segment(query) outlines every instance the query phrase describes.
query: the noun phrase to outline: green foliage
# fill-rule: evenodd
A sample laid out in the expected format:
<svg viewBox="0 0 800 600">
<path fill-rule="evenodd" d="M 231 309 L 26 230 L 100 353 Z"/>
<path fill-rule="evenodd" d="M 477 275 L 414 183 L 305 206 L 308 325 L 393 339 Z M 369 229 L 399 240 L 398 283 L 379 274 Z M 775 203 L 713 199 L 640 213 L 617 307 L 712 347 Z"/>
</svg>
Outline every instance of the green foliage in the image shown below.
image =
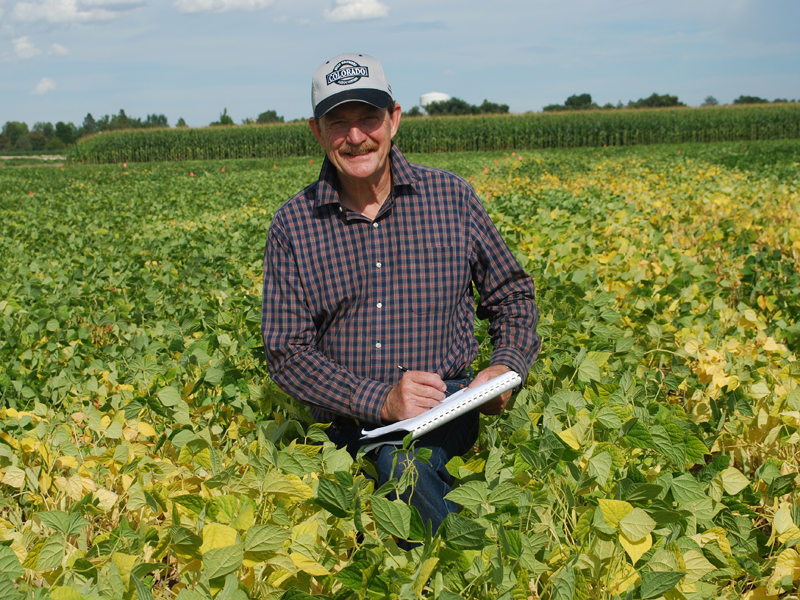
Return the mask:
<svg viewBox="0 0 800 600">
<path fill-rule="evenodd" d="M 764 104 L 770 102 L 766 99 L 760 98 L 760 97 L 744 95 L 740 95 L 738 98 L 734 99 L 733 104 L 741 105 L 744 104 Z"/>
<path fill-rule="evenodd" d="M 630 108 L 651 108 L 674 107 L 681 107 L 686 105 L 679 101 L 677 96 L 666 94 L 660 95 L 654 92 L 652 95 L 646 98 L 642 98 L 636 101 L 629 101 L 628 106 Z"/>
<path fill-rule="evenodd" d="M 220 115 L 219 120 L 210 124 L 210 126 L 230 126 L 235 124 L 232 118 L 227 113 L 227 109 L 226 107 Z"/>
<path fill-rule="evenodd" d="M 4 124 L 2 128 L 2 134 L 7 137 L 11 146 L 15 146 L 19 138 L 27 136 L 29 132 L 27 124 L 23 122 L 9 121 Z"/>
<path fill-rule="evenodd" d="M 556 114 L 496 115 L 453 117 L 433 117 L 403 120 L 395 140 L 400 147 L 410 152 L 441 152 L 643 145 L 647 144 L 755 140 L 797 139 L 800 135 L 800 106 L 792 104 L 762 106 L 622 111 L 574 111 Z M 293 122 L 267 127 L 238 127 L 114 132 L 81 140 L 68 156 L 71 162 L 81 164 L 246 158 L 273 158 L 294 156 L 319 157 L 322 152 L 306 122 Z"/>
<path fill-rule="evenodd" d="M 484 100 L 482 104 L 478 106 L 472 105 L 461 99 L 454 97 L 448 100 L 435 101 L 430 103 L 425 107 L 425 111 L 428 115 L 435 116 L 443 116 L 448 115 L 452 116 L 463 115 L 494 114 L 508 113 L 509 109 L 508 105 L 495 103 Z"/>
<path fill-rule="evenodd" d="M 275 123 L 284 123 L 284 116 L 279 116 L 275 110 L 269 110 L 259 114 L 256 122 L 260 124 Z"/>
<path fill-rule="evenodd" d="M 478 446 L 446 465 L 455 485 L 450 497 L 462 507 L 434 534 L 426 530 L 415 510 L 386 496 L 402 484 L 392 480 L 380 490 L 362 474 L 371 466 L 334 447 L 304 409 L 285 397 L 264 373 L 259 326 L 263 243 L 271 216 L 280 204 L 318 174 L 306 159 L 0 170 L 0 588 L 4 598 L 242 600 L 249 598 L 613 598 L 734 598 L 789 594 L 798 583 L 800 524 L 796 491 L 800 368 L 787 332 L 798 322 L 768 296 L 781 297 L 792 282 L 789 258 L 800 252 L 797 168 L 798 142 L 531 152 L 418 156 L 411 159 L 453 169 L 473 183 L 505 240 L 536 281 L 544 350 L 506 414 L 483 419 Z M 484 327 L 478 327 L 480 368 L 491 352 Z M 419 544 L 408 552 L 397 547 L 401 538 Z"/>
</svg>

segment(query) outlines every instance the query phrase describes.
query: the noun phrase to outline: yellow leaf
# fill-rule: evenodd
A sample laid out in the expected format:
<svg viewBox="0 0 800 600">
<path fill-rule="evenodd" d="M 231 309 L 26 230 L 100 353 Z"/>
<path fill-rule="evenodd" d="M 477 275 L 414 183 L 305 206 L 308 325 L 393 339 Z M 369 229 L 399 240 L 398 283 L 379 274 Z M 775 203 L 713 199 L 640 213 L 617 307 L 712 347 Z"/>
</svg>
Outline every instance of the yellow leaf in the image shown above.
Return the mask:
<svg viewBox="0 0 800 600">
<path fill-rule="evenodd" d="M 225 525 L 214 523 L 204 525 L 202 532 L 203 543 L 200 550 L 201 554 L 205 554 L 209 550 L 235 545 L 237 537 L 237 531 L 234 529 Z"/>
<path fill-rule="evenodd" d="M 114 552 L 111 557 L 113 563 L 118 567 L 121 578 L 126 588 L 127 588 L 130 582 L 130 575 L 138 556 L 125 554 Z"/>
<path fill-rule="evenodd" d="M 767 583 L 767 593 L 778 594 L 780 590 L 778 587 L 785 576 L 790 576 L 792 581 L 797 581 L 800 577 L 800 556 L 794 548 L 785 550 L 778 556 L 775 568 Z"/>
<path fill-rule="evenodd" d="M 312 498 L 314 495 L 313 489 L 303 482 L 298 476 L 291 474 L 287 474 L 286 477 L 292 484 L 295 488 L 297 496 L 302 499 L 306 500 Z"/>
<path fill-rule="evenodd" d="M 609 586 L 609 590 L 614 594 L 624 594 L 630 586 L 636 584 L 640 579 L 640 577 L 634 568 L 626 562 L 622 562 L 620 568 L 615 574 Z"/>
<path fill-rule="evenodd" d="M 57 469 L 77 468 L 80 466 L 76 458 L 72 456 L 62 456 L 57 459 L 55 465 Z"/>
<path fill-rule="evenodd" d="M 25 479 L 25 471 L 15 466 L 12 466 L 7 469 L 2 481 L 3 484 L 20 489 L 23 487 Z"/>
<path fill-rule="evenodd" d="M 137 430 L 140 436 L 145 437 L 155 437 L 157 434 L 156 430 L 150 425 L 144 422 L 140 421 L 137 424 Z"/>
<path fill-rule="evenodd" d="M 29 453 L 37 450 L 40 444 L 37 440 L 30 438 L 26 437 L 20 441 L 20 445 L 22 449 L 25 453 Z"/>
<path fill-rule="evenodd" d="M 776 512 L 773 521 L 773 528 L 778 535 L 778 539 L 782 544 L 794 539 L 800 538 L 800 529 L 794 524 L 788 504 L 784 503 Z"/>
<path fill-rule="evenodd" d="M 607 525 L 612 528 L 619 528 L 619 522 L 629 513 L 633 510 L 633 506 L 627 502 L 607 499 L 599 499 L 598 504 L 601 510 Z"/>
<path fill-rule="evenodd" d="M 630 558 L 633 565 L 652 547 L 652 536 L 649 534 L 638 542 L 633 542 L 626 537 L 623 533 L 619 535 L 620 543 Z"/>
<path fill-rule="evenodd" d="M 297 569 L 301 570 L 313 576 L 320 576 L 318 577 L 329 575 L 330 573 L 325 567 L 302 554 L 298 552 L 292 552 L 290 556 Z"/>
<path fill-rule="evenodd" d="M 683 554 L 687 574 L 682 583 L 690 585 L 698 581 L 705 575 L 710 572 L 714 571 L 716 567 L 708 561 L 702 553 L 696 550 L 690 550 Z"/>
<path fill-rule="evenodd" d="M 100 489 L 94 492 L 94 497 L 99 500 L 98 507 L 100 510 L 107 511 L 111 509 L 116 503 L 119 496 L 115 492 L 105 489 Z"/>
<path fill-rule="evenodd" d="M 54 481 L 57 489 L 67 494 L 71 498 L 76 501 L 80 501 L 83 496 L 83 479 L 77 474 L 69 478 L 61 477 L 56 477 Z"/>
<path fill-rule="evenodd" d="M 438 557 L 431 557 L 426 560 L 419 569 L 414 585 L 414 590 L 418 597 L 422 594 L 425 585 L 430 577 L 432 572 L 439 560 Z"/>
<path fill-rule="evenodd" d="M 767 593 L 767 589 L 765 586 L 761 586 L 747 592 L 743 595 L 742 600 L 777 600 L 778 596 Z"/>
<path fill-rule="evenodd" d="M 733 467 L 729 467 L 722 472 L 722 482 L 726 493 L 730 495 L 736 495 L 750 484 L 750 480 L 737 469 Z"/>
<path fill-rule="evenodd" d="M 562 441 L 575 450 L 580 450 L 580 444 L 577 438 L 573 432 L 571 427 L 563 431 L 558 434 Z"/>
</svg>

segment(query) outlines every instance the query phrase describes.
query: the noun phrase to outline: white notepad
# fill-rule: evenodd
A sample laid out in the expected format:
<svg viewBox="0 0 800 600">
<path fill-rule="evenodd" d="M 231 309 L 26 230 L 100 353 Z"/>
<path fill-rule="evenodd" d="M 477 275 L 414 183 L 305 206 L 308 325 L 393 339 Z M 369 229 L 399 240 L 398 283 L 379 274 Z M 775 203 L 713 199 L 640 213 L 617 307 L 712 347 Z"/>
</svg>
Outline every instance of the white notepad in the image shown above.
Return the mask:
<svg viewBox="0 0 800 600">
<path fill-rule="evenodd" d="M 401 445 L 405 437 L 411 432 L 413 440 L 432 430 L 508 391 L 514 389 L 522 383 L 522 378 L 517 372 L 510 371 L 472 388 L 465 388 L 447 397 L 437 406 L 428 410 L 420 415 L 385 426 L 370 430 L 362 430 L 361 442 L 366 446 L 362 449 L 366 452 L 383 444 Z"/>
</svg>

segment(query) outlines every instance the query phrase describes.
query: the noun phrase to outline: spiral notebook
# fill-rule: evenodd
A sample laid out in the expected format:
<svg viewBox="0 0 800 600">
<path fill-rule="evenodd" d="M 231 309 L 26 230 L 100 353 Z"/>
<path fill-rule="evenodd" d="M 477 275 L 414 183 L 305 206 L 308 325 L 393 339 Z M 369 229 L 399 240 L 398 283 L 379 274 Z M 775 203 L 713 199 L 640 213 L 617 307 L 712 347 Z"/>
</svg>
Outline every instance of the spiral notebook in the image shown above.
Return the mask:
<svg viewBox="0 0 800 600">
<path fill-rule="evenodd" d="M 384 444 L 401 445 L 405 437 L 411 432 L 413 440 L 432 430 L 508 391 L 514 389 L 522 383 L 522 378 L 517 372 L 510 371 L 472 388 L 465 388 L 447 397 L 437 406 L 428 410 L 420 415 L 385 426 L 370 430 L 362 430 L 361 442 L 364 446 L 363 450 L 367 452 Z"/>
</svg>

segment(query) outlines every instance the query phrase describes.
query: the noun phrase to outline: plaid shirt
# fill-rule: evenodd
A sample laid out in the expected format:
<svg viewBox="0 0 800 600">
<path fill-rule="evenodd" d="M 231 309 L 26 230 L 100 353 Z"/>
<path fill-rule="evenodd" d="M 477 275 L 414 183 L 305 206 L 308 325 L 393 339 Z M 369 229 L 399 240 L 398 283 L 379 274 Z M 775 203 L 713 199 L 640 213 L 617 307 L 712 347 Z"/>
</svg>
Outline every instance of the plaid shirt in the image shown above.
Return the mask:
<svg viewBox="0 0 800 600">
<path fill-rule="evenodd" d="M 373 221 L 342 206 L 337 192 L 338 178 L 335 168 L 326 158 L 317 181 L 292 198 L 277 211 L 270 226 L 265 250 L 262 319 L 262 332 L 270 376 L 286 393 L 310 407 L 318 421 L 331 421 L 338 415 L 373 424 L 381 424 L 381 408 L 389 391 L 402 375 L 397 366 L 436 373 L 444 379 L 457 377 L 476 359 L 478 346 L 474 334 L 475 307 L 472 292 L 472 282 L 480 293 L 477 317 L 490 320 L 489 331 L 493 345 L 492 364 L 503 364 L 524 375 L 535 360 L 541 345 L 536 332 L 538 317 L 533 280 L 522 269 L 498 233 L 471 186 L 465 180 L 447 171 L 409 164 L 394 145 L 390 154 L 393 190 Z"/>
</svg>

